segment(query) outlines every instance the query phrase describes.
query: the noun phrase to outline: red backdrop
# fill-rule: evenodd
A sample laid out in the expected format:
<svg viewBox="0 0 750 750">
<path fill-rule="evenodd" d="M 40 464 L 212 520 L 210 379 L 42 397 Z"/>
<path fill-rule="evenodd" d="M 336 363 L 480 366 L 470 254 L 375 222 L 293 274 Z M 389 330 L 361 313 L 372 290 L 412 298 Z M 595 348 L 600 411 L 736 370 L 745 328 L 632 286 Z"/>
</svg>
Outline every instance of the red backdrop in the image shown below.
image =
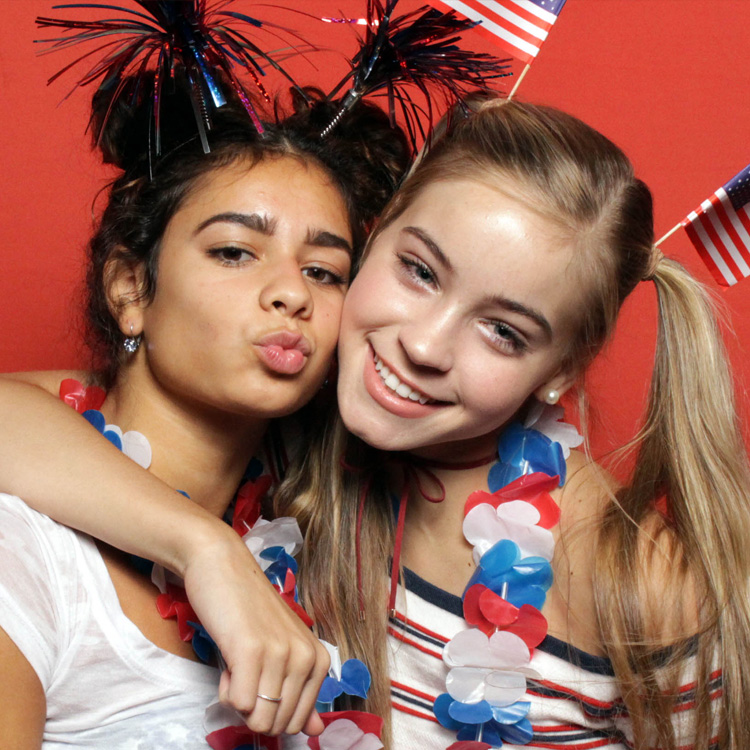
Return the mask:
<svg viewBox="0 0 750 750">
<path fill-rule="evenodd" d="M 731 0 L 569 0 L 540 55 L 520 87 L 518 98 L 555 105 L 588 121 L 623 147 L 655 194 L 657 237 L 664 233 L 750 161 L 750 47 L 750 1 Z M 45 35 L 35 29 L 34 18 L 40 14 L 53 15 L 50 2 L 39 0 L 2 0 L 4 37 L 0 50 L 0 104 L 3 115 L 0 164 L 3 265 L 0 281 L 0 370 L 86 366 L 78 328 L 83 248 L 92 224 L 92 199 L 108 178 L 83 136 L 89 92 L 78 91 L 61 103 L 76 78 L 70 73 L 48 88 L 45 80 L 75 56 L 74 52 L 37 57 L 33 39 Z M 598 415 L 594 433 L 597 452 L 620 443 L 633 434 L 641 411 L 652 359 L 655 325 L 653 286 L 644 283 L 627 305 L 614 342 L 592 371 L 591 388 Z M 311 40 L 328 49 L 289 64 L 301 82 L 314 81 L 326 89 L 347 71 L 344 53 L 354 48 L 352 29 L 321 24 L 247 0 L 237 0 L 236 8 L 302 28 Z M 750 279 L 727 291 L 716 287 L 682 230 L 666 241 L 662 249 L 682 262 L 715 289 L 728 308 L 734 328 L 728 342 L 742 395 L 750 379 L 750 362 L 746 353 L 750 335 Z M 316 12 L 361 15 L 365 0 L 286 0 L 280 4 Z M 481 36 L 473 33 L 471 43 L 476 48 L 493 51 Z M 404 11 L 421 5 L 420 0 L 401 0 Z"/>
</svg>

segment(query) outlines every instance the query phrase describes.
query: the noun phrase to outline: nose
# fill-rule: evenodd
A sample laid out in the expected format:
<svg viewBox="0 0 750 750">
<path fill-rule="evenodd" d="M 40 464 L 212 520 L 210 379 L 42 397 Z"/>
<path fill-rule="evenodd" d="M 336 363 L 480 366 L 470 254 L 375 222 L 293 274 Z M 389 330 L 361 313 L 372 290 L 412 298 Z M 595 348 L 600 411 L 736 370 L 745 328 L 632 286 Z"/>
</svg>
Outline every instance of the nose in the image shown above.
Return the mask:
<svg viewBox="0 0 750 750">
<path fill-rule="evenodd" d="M 289 261 L 275 264 L 270 270 L 260 296 L 260 305 L 267 311 L 275 310 L 284 316 L 290 318 L 297 317 L 308 318 L 313 312 L 313 300 L 309 286 L 299 266 L 295 260 L 290 259 Z"/>
<path fill-rule="evenodd" d="M 459 333 L 453 316 L 450 311 L 437 312 L 430 310 L 401 327 L 399 333 L 399 341 L 407 357 L 416 367 L 425 368 L 441 372 L 447 372 L 453 366 L 454 348 Z"/>
</svg>

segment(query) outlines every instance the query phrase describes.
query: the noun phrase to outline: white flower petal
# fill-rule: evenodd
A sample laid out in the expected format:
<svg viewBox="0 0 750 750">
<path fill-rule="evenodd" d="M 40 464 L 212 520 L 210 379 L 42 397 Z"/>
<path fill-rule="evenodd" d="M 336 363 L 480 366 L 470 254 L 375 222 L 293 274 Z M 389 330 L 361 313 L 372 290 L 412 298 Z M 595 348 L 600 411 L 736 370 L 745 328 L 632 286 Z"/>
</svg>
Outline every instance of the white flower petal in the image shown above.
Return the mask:
<svg viewBox="0 0 750 750">
<path fill-rule="evenodd" d="M 571 448 L 575 448 L 583 443 L 583 438 L 574 426 L 561 420 L 564 415 L 564 409 L 560 406 L 539 404 L 531 407 L 524 426 L 537 430 L 554 442 L 558 442 L 561 446 L 565 460 L 569 457 Z"/>
<path fill-rule="evenodd" d="M 484 699 L 492 705 L 498 707 L 508 706 L 522 699 L 526 691 L 526 676 L 520 672 L 490 670 L 485 679 Z"/>
<path fill-rule="evenodd" d="M 497 509 L 497 517 L 520 524 L 532 526 L 537 524 L 541 517 L 539 511 L 530 503 L 523 500 L 514 500 L 501 504 Z"/>
<path fill-rule="evenodd" d="M 152 450 L 149 441 L 142 433 L 135 431 L 127 431 L 122 437 L 122 452 L 146 470 L 150 467 L 152 460 Z"/>
<path fill-rule="evenodd" d="M 458 667 L 450 670 L 446 678 L 446 689 L 453 699 L 465 703 L 477 703 L 484 699 L 485 693 L 485 679 L 487 670 L 469 667 Z"/>
<path fill-rule="evenodd" d="M 342 718 L 330 723 L 319 737 L 321 750 L 378 750 L 384 746 L 374 734 L 363 732 L 355 723 L 348 719 Z"/>
<path fill-rule="evenodd" d="M 322 639 L 319 639 L 320 643 L 325 647 L 329 655 L 330 661 L 329 676 L 333 677 L 337 680 L 341 680 L 341 660 L 338 647 L 337 647 Z"/>
<path fill-rule="evenodd" d="M 481 666 L 494 669 L 515 669 L 528 667 L 531 658 L 531 654 L 527 645 L 518 635 L 505 631 L 497 631 L 488 639 L 490 658 Z"/>
<path fill-rule="evenodd" d="M 501 670 L 528 667 L 530 660 L 530 651 L 522 639 L 515 634 L 503 631 L 498 631 L 489 638 L 482 632 L 475 627 L 458 633 L 446 646 L 443 653 L 443 658 L 448 667 L 472 667 Z"/>
<path fill-rule="evenodd" d="M 253 528 L 242 537 L 245 543 L 257 559 L 259 552 L 270 547 L 279 546 L 283 547 L 287 553 L 293 556 L 301 549 L 303 539 L 295 518 L 282 517 L 269 522 L 261 518 L 255 523 Z M 260 550 L 258 544 L 256 540 L 260 540 Z"/>
</svg>

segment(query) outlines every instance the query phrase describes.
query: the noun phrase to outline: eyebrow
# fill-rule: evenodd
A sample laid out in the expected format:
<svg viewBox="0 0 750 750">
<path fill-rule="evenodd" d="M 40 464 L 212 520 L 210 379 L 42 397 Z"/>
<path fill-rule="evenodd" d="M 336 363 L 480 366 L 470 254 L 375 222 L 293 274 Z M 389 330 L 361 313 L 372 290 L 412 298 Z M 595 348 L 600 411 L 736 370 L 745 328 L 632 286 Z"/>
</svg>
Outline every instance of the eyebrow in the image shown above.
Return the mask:
<svg viewBox="0 0 750 750">
<path fill-rule="evenodd" d="M 272 236 L 275 232 L 277 225 L 277 221 L 262 214 L 257 213 L 247 214 L 235 212 L 225 212 L 211 217 L 202 222 L 195 231 L 196 235 L 208 227 L 216 223 L 228 223 L 237 224 L 267 236 Z M 312 246 L 342 249 L 351 255 L 353 251 L 350 243 L 343 237 L 328 231 L 310 229 L 307 234 L 305 243 Z"/>
<path fill-rule="evenodd" d="M 234 212 L 225 212 L 211 217 L 202 222 L 195 231 L 196 235 L 208 227 L 216 223 L 227 223 L 238 224 L 252 230 L 263 234 L 269 236 L 273 234 L 276 228 L 276 221 L 258 213 L 246 214 Z"/>
<path fill-rule="evenodd" d="M 449 271 L 453 271 L 453 267 L 448 258 L 436 242 L 422 229 L 418 227 L 408 226 L 403 228 L 403 231 L 408 233 L 414 236 L 421 241 L 443 267 Z"/>
<path fill-rule="evenodd" d="M 514 313 L 519 314 L 529 319 L 541 328 L 549 341 L 553 338 L 553 332 L 550 323 L 542 313 L 530 307 L 518 302 L 499 295 L 489 298 L 488 302 L 492 305 L 500 307 Z"/>
<path fill-rule="evenodd" d="M 500 307 L 514 313 L 524 316 L 540 327 L 549 341 L 553 338 L 553 332 L 550 323 L 542 313 L 528 306 L 500 295 L 488 299 L 489 305 Z M 406 226 L 403 230 L 420 240 L 446 270 L 453 271 L 453 267 L 449 259 L 436 242 L 422 229 L 418 227 Z"/>
<path fill-rule="evenodd" d="M 353 250 L 351 244 L 344 238 L 339 235 L 323 230 L 309 230 L 306 239 L 306 244 L 318 247 L 340 249 L 353 256 Z"/>
</svg>

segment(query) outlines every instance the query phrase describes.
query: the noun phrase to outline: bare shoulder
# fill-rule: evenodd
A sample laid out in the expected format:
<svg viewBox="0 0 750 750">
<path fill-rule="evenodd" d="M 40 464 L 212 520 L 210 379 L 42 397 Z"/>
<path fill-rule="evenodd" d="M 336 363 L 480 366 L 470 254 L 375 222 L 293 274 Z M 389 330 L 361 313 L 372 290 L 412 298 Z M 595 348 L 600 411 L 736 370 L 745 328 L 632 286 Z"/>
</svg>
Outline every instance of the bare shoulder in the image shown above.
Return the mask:
<svg viewBox="0 0 750 750">
<path fill-rule="evenodd" d="M 594 588 L 595 556 L 598 531 L 603 511 L 616 486 L 613 477 L 579 451 L 572 451 L 567 461 L 567 478 L 563 487 L 551 493 L 561 510 L 559 525 L 553 530 L 556 540 L 553 562 L 554 582 L 550 590 L 544 612 L 551 634 L 589 653 L 603 654 L 597 621 Z"/>
<path fill-rule="evenodd" d="M 686 563 L 683 546 L 674 529 L 662 516 L 655 512 L 639 528 L 637 558 L 639 563 L 638 590 L 642 601 L 646 632 L 652 634 L 658 645 L 665 646 L 689 638 L 700 630 L 700 599 L 699 586 L 694 573 Z"/>
<path fill-rule="evenodd" d="M 84 383 L 90 382 L 91 374 L 82 370 L 49 370 L 47 371 L 33 371 L 9 373 L 0 374 L 0 380 L 24 383 L 28 385 L 32 385 L 47 391 L 54 395 L 58 394 L 61 382 L 66 379 L 72 378 Z"/>
<path fill-rule="evenodd" d="M 615 478 L 602 467 L 587 457 L 580 451 L 572 450 L 567 461 L 567 477 L 564 486 L 555 493 L 555 498 L 561 508 L 561 529 L 568 531 L 585 524 L 591 526 L 591 530 L 595 532 L 602 513 L 618 488 Z"/>
<path fill-rule="evenodd" d="M 1 627 L 0 629 L 0 735 L 2 747 L 17 750 L 37 750 L 41 747 L 46 716 L 46 697 L 42 686 L 35 671 L 13 641 Z"/>
<path fill-rule="evenodd" d="M 655 508 L 637 528 L 634 570 L 622 569 L 623 577 L 631 575 L 636 586 L 645 629 L 656 646 L 665 646 L 689 638 L 699 630 L 700 596 L 694 574 L 686 564 L 681 541 L 670 523 Z M 577 610 L 595 617 L 594 586 L 594 571 L 604 566 L 598 555 L 604 554 L 599 545 L 599 536 L 605 511 L 621 512 L 616 496 L 619 485 L 611 474 L 581 453 L 573 451 L 568 461 L 568 479 L 556 498 L 561 508 L 559 558 L 556 552 L 557 569 L 554 574 L 567 576 L 571 582 L 566 588 L 567 597 Z"/>
</svg>

